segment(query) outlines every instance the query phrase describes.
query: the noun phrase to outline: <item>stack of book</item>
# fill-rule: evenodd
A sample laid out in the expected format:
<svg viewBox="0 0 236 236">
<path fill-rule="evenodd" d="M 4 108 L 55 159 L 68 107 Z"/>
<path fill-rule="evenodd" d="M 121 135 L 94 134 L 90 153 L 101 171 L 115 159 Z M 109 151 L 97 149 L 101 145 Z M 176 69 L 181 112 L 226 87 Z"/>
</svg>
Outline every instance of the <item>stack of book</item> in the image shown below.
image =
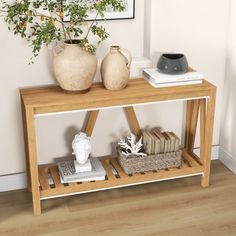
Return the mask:
<svg viewBox="0 0 236 236">
<path fill-rule="evenodd" d="M 90 181 L 105 180 L 106 173 L 99 159 L 97 158 L 92 158 L 90 159 L 92 167 L 92 171 L 90 171 L 80 172 L 76 173 L 74 162 L 73 160 L 58 163 L 58 168 L 60 173 L 61 181 L 62 183 L 79 182 Z"/>
<path fill-rule="evenodd" d="M 198 72 L 188 72 L 183 74 L 175 75 L 166 74 L 158 72 L 157 68 L 149 68 L 147 69 L 143 69 L 143 75 L 146 80 L 154 87 L 157 88 L 164 87 L 177 86 L 184 85 L 197 84 L 202 83 L 203 77 L 204 76 L 200 73 Z"/>
<path fill-rule="evenodd" d="M 156 128 L 158 129 L 146 130 L 142 132 L 143 144 L 144 152 L 148 154 L 149 155 L 158 154 L 162 153 L 175 152 L 179 150 L 180 143 L 180 139 L 178 138 L 174 132 L 161 132 L 160 129 Z"/>
</svg>

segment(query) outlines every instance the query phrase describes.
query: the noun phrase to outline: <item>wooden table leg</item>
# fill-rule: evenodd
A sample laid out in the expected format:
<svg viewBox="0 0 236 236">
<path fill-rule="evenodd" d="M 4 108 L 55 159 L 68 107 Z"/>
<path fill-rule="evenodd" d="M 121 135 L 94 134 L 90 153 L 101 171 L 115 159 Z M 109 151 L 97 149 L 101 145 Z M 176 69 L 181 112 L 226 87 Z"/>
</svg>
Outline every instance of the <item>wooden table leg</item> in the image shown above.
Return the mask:
<svg viewBox="0 0 236 236">
<path fill-rule="evenodd" d="M 209 185 L 210 170 L 211 162 L 212 138 L 213 136 L 214 114 L 215 112 L 215 104 L 216 90 L 212 88 L 210 97 L 207 100 L 207 108 L 205 122 L 205 138 L 202 157 L 203 165 L 204 169 L 204 173 L 202 177 L 201 183 L 202 187 L 208 187 Z"/>
<path fill-rule="evenodd" d="M 99 112 L 99 110 L 93 110 L 95 111 L 90 111 L 89 110 L 88 115 L 85 125 L 84 132 L 90 137 L 91 137 L 93 130 L 95 126 L 96 122 Z"/>
<path fill-rule="evenodd" d="M 206 99 L 201 99 L 200 102 L 200 162 L 203 163 L 204 163 L 205 149 L 206 132 L 206 126 L 205 128 L 206 122 Z"/>
<path fill-rule="evenodd" d="M 185 142 L 184 146 L 187 152 L 187 149 L 189 141 L 189 137 L 190 129 L 191 119 L 192 105 L 192 101 L 190 100 L 189 99 L 186 103 L 186 113 L 185 128 Z"/>
<path fill-rule="evenodd" d="M 41 210 L 40 193 L 39 188 L 38 167 L 37 159 L 36 144 L 35 128 L 34 119 L 34 112 L 33 108 L 27 108 L 26 106 L 25 115 L 26 121 L 27 141 L 28 146 L 29 164 L 30 174 L 32 193 L 33 207 L 34 213 L 35 215 L 39 215 L 41 214 Z"/>
<path fill-rule="evenodd" d="M 126 113 L 128 120 L 130 126 L 133 133 L 138 137 L 142 136 L 141 135 L 141 131 L 139 123 L 137 118 L 133 107 L 124 107 L 124 109 Z"/>
<path fill-rule="evenodd" d="M 188 153 L 192 153 L 193 151 L 195 139 L 196 133 L 197 123 L 198 119 L 199 107 L 199 100 L 189 100 L 188 102 L 187 100 L 186 118 L 185 137 L 185 149 L 186 149 Z"/>
<path fill-rule="evenodd" d="M 32 191 L 31 186 L 30 173 L 29 158 L 28 143 L 27 132 L 26 115 L 25 106 L 21 97 L 21 102 L 22 118 L 23 131 L 24 137 L 24 142 L 25 152 L 26 168 L 27 179 L 28 191 L 30 192 Z"/>
</svg>

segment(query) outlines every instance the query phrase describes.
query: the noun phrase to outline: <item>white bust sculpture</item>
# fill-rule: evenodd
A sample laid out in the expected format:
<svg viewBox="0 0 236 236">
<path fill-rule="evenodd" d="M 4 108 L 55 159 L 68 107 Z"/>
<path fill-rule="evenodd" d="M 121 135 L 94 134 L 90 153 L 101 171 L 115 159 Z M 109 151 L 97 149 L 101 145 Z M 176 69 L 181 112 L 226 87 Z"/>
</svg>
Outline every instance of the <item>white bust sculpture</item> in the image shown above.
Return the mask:
<svg viewBox="0 0 236 236">
<path fill-rule="evenodd" d="M 76 155 L 76 160 L 79 165 L 83 165 L 90 160 L 88 160 L 88 159 L 91 152 L 91 146 L 90 139 L 86 134 L 86 133 L 81 132 L 76 135 L 75 136 L 73 141 L 72 144 L 73 153 L 72 154 Z"/>
</svg>

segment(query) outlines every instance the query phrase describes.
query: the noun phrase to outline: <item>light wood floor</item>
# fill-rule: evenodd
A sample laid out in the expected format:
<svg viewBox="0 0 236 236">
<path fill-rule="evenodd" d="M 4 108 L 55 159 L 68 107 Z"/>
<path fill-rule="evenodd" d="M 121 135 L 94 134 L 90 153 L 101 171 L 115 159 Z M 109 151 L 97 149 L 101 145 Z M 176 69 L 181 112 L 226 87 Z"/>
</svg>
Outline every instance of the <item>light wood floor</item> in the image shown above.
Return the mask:
<svg viewBox="0 0 236 236">
<path fill-rule="evenodd" d="M 218 161 L 214 161 L 212 165 L 211 186 L 205 189 L 201 188 L 199 177 L 186 178 L 181 180 L 174 180 L 126 188 L 86 194 L 51 200 L 43 201 L 43 214 L 38 217 L 34 217 L 32 212 L 31 199 L 30 194 L 25 191 L 17 191 L 4 193 L 0 194 L 0 236 L 14 235 L 21 236 L 41 235 L 46 236 L 72 236 L 76 235 L 87 236 L 91 235 L 102 236 L 124 236 L 128 235 L 143 236 L 159 235 L 166 236 L 206 236 L 211 235 L 218 236 L 223 236 L 236 235 L 236 176 L 229 171 Z"/>
</svg>

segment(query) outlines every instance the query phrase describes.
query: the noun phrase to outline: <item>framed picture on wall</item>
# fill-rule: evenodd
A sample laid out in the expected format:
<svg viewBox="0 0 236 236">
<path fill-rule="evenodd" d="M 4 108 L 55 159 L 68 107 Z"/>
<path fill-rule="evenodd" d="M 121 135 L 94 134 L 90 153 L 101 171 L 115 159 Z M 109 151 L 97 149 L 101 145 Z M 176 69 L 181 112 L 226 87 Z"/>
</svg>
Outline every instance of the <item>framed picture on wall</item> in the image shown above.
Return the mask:
<svg viewBox="0 0 236 236">
<path fill-rule="evenodd" d="M 113 20 L 130 19 L 134 19 L 135 17 L 135 0 L 124 0 L 125 4 L 125 10 L 122 12 L 118 12 L 113 11 L 110 7 L 108 7 L 105 13 L 105 17 L 103 17 L 107 20 Z M 96 14 L 96 13 L 91 12 L 88 17 L 88 20 L 93 20 L 95 18 Z M 101 21 L 101 18 L 98 18 L 98 20 L 100 19 Z"/>
<path fill-rule="evenodd" d="M 121 12 L 115 11 L 112 10 L 111 7 L 108 7 L 105 13 L 105 14 L 104 18 L 98 17 L 97 20 L 115 20 L 130 19 L 134 19 L 135 17 L 135 0 L 123 0 L 125 4 L 125 10 Z M 94 19 L 96 16 L 96 12 L 92 12 L 88 14 L 88 16 L 87 20 L 90 21 L 94 20 Z M 69 21 L 69 18 L 65 16 L 64 19 L 64 21 Z M 87 0 L 88 2 L 92 2 L 96 0 Z"/>
</svg>

